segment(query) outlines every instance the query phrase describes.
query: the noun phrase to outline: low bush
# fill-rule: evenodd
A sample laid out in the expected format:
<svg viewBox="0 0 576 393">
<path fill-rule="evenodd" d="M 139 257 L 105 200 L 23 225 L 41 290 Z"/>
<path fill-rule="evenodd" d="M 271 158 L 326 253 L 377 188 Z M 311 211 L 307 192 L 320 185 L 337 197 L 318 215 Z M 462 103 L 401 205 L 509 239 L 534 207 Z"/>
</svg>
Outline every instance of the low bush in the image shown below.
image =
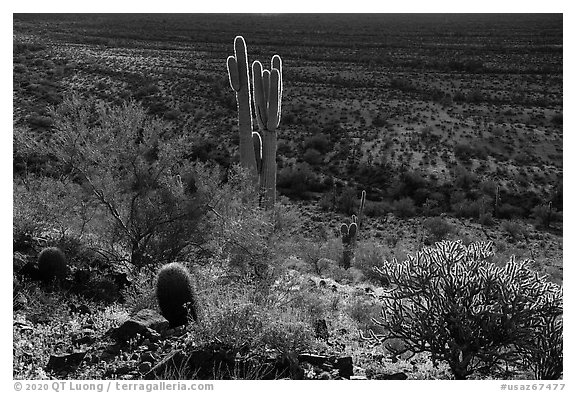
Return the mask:
<svg viewBox="0 0 576 393">
<path fill-rule="evenodd" d="M 432 244 L 444 240 L 448 235 L 454 231 L 453 227 L 447 221 L 440 217 L 433 217 L 424 220 L 423 225 L 427 232 L 428 236 L 426 240 L 427 244 Z"/>
</svg>

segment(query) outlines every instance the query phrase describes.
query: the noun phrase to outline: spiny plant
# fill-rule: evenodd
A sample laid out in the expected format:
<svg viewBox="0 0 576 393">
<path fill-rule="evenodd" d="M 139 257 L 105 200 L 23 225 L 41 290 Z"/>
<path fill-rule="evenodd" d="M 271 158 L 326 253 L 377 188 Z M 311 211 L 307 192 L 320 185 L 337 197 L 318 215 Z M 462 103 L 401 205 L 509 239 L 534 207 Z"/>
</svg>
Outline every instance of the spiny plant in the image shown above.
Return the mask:
<svg viewBox="0 0 576 393">
<path fill-rule="evenodd" d="M 530 261 L 519 263 L 513 258 L 502 268 L 490 261 L 493 256 L 491 243 L 475 243 L 465 246 L 460 242 L 444 241 L 436 244 L 436 248 L 426 248 L 402 262 L 395 260 L 384 262 L 383 266 L 374 269 L 390 283 L 390 290 L 381 297 L 383 301 L 380 318 L 372 320 L 387 333 L 378 335 L 371 332 L 369 339 L 380 342 L 396 356 L 406 352 L 412 353 L 429 352 L 433 362 L 446 361 L 456 379 L 465 379 L 475 371 L 483 372 L 506 367 L 511 363 L 518 363 L 522 360 L 532 363 L 537 377 L 548 376 L 558 376 L 562 363 L 560 334 L 545 336 L 550 323 L 556 333 L 561 332 L 562 300 L 562 288 L 529 269 Z M 406 345 L 398 351 L 388 344 L 399 339 Z"/>
<path fill-rule="evenodd" d="M 361 195 L 360 204 L 358 212 L 358 216 L 352 214 L 352 222 L 349 224 L 343 223 L 340 229 L 343 246 L 342 268 L 346 269 L 350 268 L 352 259 L 353 259 L 356 246 L 357 236 L 363 220 L 366 195 L 365 189 L 363 190 Z"/>
<path fill-rule="evenodd" d="M 196 301 L 191 276 L 187 268 L 178 262 L 174 262 L 162 266 L 157 275 L 156 284 L 156 295 L 162 315 L 169 321 L 171 326 L 174 327 L 187 324 L 189 313 L 192 318 L 197 321 Z"/>
<path fill-rule="evenodd" d="M 276 55 L 272 57 L 270 70 L 263 69 L 262 64 L 258 61 L 252 62 L 252 84 L 253 98 L 251 92 L 246 44 L 242 36 L 236 36 L 234 43 L 235 56 L 228 56 L 227 63 L 230 84 L 236 95 L 238 112 L 240 164 L 251 172 L 254 182 L 258 182 L 262 193 L 261 204 L 265 209 L 271 209 L 275 205 L 276 182 L 276 161 L 277 139 L 276 131 L 279 125 L 281 114 L 282 88 L 282 62 L 280 56 Z M 255 115 L 260 133 L 253 131 L 251 103 L 252 98 L 254 103 Z"/>
<path fill-rule="evenodd" d="M 49 247 L 43 249 L 38 256 L 38 268 L 40 277 L 45 281 L 51 281 L 55 279 L 59 280 L 65 278 L 68 273 L 68 267 L 65 255 L 58 247 Z"/>
</svg>

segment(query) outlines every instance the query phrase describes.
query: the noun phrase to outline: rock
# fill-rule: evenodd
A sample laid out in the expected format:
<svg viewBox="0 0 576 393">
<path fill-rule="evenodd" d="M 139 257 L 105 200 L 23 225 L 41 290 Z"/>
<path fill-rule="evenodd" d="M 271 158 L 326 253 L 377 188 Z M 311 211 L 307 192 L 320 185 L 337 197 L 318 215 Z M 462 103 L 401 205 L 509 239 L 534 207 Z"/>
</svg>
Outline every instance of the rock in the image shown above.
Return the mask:
<svg viewBox="0 0 576 393">
<path fill-rule="evenodd" d="M 329 334 L 327 324 L 325 319 L 319 319 L 315 321 L 314 325 L 315 337 L 322 340 L 326 340 L 325 341 L 329 339 Z"/>
<path fill-rule="evenodd" d="M 143 309 L 139 311 L 130 319 L 138 322 L 147 327 L 154 330 L 160 334 L 164 333 L 168 330 L 169 326 L 169 322 L 160 314 L 154 310 L 148 309 Z"/>
<path fill-rule="evenodd" d="M 351 356 L 346 356 L 348 357 L 342 357 L 337 359 L 335 363 L 335 368 L 339 370 L 339 374 L 341 377 L 349 379 L 353 374 L 353 361 Z"/>
<path fill-rule="evenodd" d="M 302 354 L 298 355 L 298 361 L 301 362 L 305 362 L 310 364 L 314 366 L 321 366 L 325 363 L 327 363 L 331 361 L 328 357 L 320 355 L 303 353 L 305 354 Z"/>
<path fill-rule="evenodd" d="M 50 370 L 58 372 L 69 372 L 75 370 L 79 366 L 86 355 L 87 351 L 79 352 L 69 353 L 61 355 L 51 355 L 45 370 Z"/>
<path fill-rule="evenodd" d="M 138 367 L 139 372 L 143 374 L 145 374 L 149 372 L 152 368 L 152 364 L 148 361 L 144 361 L 146 362 L 142 362 Z"/>
<path fill-rule="evenodd" d="M 397 373 L 389 374 L 381 373 L 373 375 L 372 379 L 379 380 L 407 380 L 408 376 L 404 373 L 403 372 L 399 372 Z"/>
<path fill-rule="evenodd" d="M 94 336 L 94 331 L 91 329 L 83 329 L 82 331 L 78 333 L 75 337 L 72 338 L 72 343 L 76 345 L 89 345 L 93 344 L 96 340 Z"/>
<path fill-rule="evenodd" d="M 144 338 L 147 338 L 151 341 L 156 341 L 160 338 L 160 334 L 164 332 L 168 329 L 169 323 L 166 319 L 154 310 L 146 309 L 142 309 L 119 327 L 115 329 L 111 332 L 111 336 L 120 342 L 125 342 L 139 335 Z"/>
</svg>

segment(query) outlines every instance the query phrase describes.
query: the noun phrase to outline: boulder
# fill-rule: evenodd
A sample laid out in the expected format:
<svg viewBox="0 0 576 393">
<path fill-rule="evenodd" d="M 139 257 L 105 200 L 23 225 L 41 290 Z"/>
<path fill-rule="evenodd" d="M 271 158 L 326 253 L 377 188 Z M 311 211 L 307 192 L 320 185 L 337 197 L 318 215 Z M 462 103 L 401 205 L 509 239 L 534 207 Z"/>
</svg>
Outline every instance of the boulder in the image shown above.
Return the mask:
<svg viewBox="0 0 576 393">
<path fill-rule="evenodd" d="M 343 357 L 336 359 L 335 366 L 335 368 L 339 370 L 339 375 L 344 378 L 349 379 L 353 374 L 353 361 L 351 356 L 346 356 L 348 357 Z"/>
<path fill-rule="evenodd" d="M 154 310 L 148 309 L 142 309 L 125 322 L 119 327 L 112 330 L 111 335 L 113 338 L 120 342 L 125 342 L 139 335 L 144 338 L 147 338 L 151 340 L 164 333 L 169 328 L 169 322 L 164 317 Z"/>
<path fill-rule="evenodd" d="M 371 379 L 378 380 L 407 380 L 408 376 L 404 373 L 403 372 L 399 372 L 391 374 L 381 373 L 373 375 Z"/>
<path fill-rule="evenodd" d="M 58 372 L 70 372 L 75 370 L 81 363 L 86 355 L 87 351 L 68 353 L 58 355 L 51 355 L 49 359 L 48 363 L 45 369 L 48 370 Z"/>
</svg>

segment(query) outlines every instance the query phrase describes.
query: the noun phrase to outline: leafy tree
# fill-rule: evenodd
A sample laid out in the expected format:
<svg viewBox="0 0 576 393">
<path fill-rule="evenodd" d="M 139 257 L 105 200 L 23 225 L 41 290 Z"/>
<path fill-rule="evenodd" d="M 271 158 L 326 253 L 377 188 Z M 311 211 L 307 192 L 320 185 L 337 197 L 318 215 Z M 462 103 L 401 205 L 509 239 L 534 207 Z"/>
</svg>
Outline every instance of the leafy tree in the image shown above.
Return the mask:
<svg viewBox="0 0 576 393">
<path fill-rule="evenodd" d="M 79 185 L 82 191 L 79 198 L 86 198 L 99 206 L 100 224 L 109 247 L 120 257 L 127 251 L 129 261 L 136 266 L 174 261 L 185 249 L 203 244 L 206 224 L 203 218 L 208 209 L 208 197 L 200 186 L 219 178 L 205 167 L 186 160 L 189 145 L 185 137 L 177 135 L 167 123 L 147 115 L 142 107 L 133 102 L 114 107 L 94 100 L 86 101 L 71 97 L 51 112 L 54 122 L 53 133 L 45 140 L 39 140 L 31 134 L 29 138 L 30 147 L 54 158 L 61 178 L 67 178 Z"/>
<path fill-rule="evenodd" d="M 385 262 L 377 271 L 390 282 L 391 290 L 385 295 L 380 319 L 374 320 L 388 332 L 379 336 L 371 332 L 371 339 L 381 342 L 391 351 L 395 351 L 388 343 L 398 338 L 406 344 L 405 348 L 397 350 L 396 354 L 407 352 L 417 353 L 426 352 L 431 354 L 433 362 L 446 361 L 456 379 L 464 379 L 475 371 L 487 371 L 501 366 L 505 363 L 522 360 L 547 362 L 546 366 L 532 363 L 538 371 L 537 376 L 550 375 L 545 370 L 549 363 L 556 364 L 560 362 L 555 339 L 545 335 L 549 320 L 562 314 L 562 289 L 527 268 L 528 261 L 519 264 L 513 259 L 504 267 L 498 267 L 489 261 L 492 256 L 491 243 L 473 243 L 467 247 L 460 242 L 445 242 L 437 243 L 437 248 L 426 248 L 402 262 Z"/>
</svg>

